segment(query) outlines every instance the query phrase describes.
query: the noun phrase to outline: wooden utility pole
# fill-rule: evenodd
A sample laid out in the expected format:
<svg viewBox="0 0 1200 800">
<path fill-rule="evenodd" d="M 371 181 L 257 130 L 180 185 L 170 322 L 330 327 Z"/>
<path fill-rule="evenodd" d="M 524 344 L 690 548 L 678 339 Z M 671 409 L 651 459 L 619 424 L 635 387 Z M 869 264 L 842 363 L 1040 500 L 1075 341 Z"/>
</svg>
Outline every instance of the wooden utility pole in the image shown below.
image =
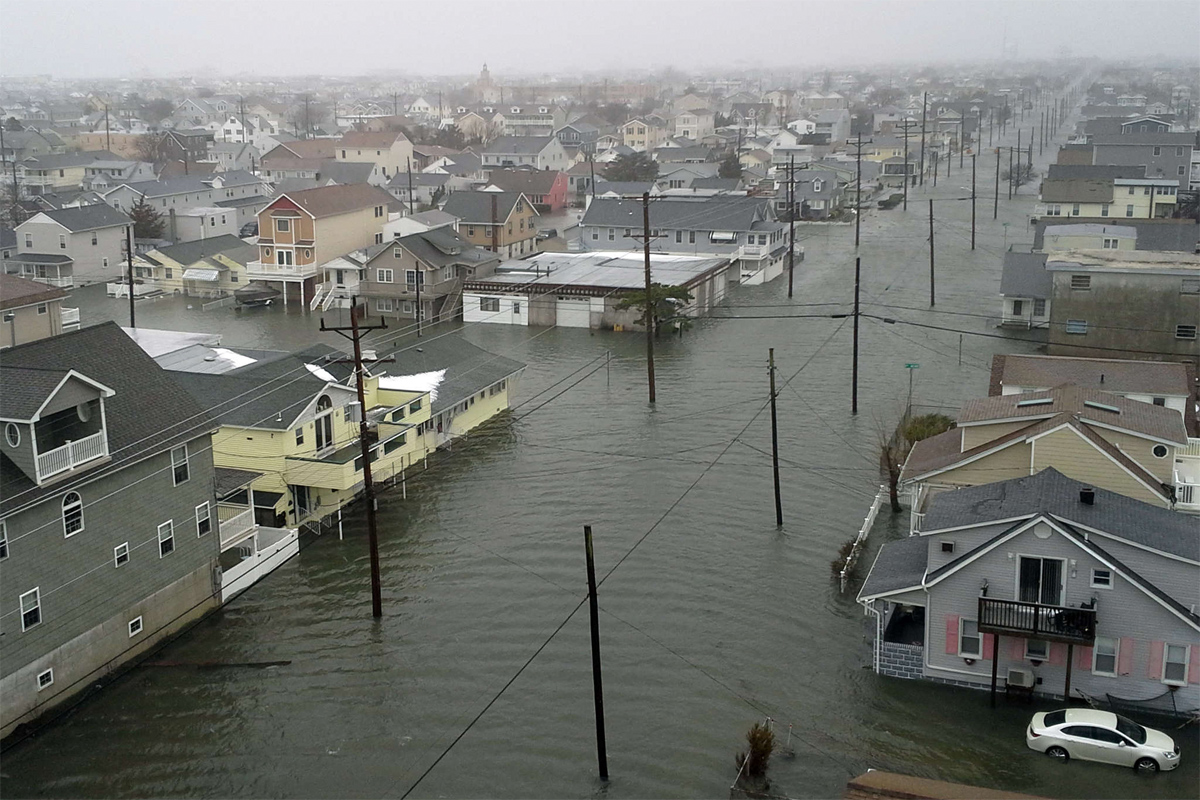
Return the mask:
<svg viewBox="0 0 1200 800">
<path fill-rule="evenodd" d="M 406 158 L 407 166 L 408 189 L 409 201 L 409 210 L 410 216 L 415 215 L 414 190 L 412 178 L 411 158 Z"/>
<path fill-rule="evenodd" d="M 909 143 L 910 127 L 908 118 L 905 115 L 904 122 L 904 145 L 903 198 L 903 210 L 907 212 L 908 191 L 910 179 L 909 172 Z"/>
<path fill-rule="evenodd" d="M 935 150 L 931 152 L 931 168 L 933 181 L 932 186 L 937 187 L 938 171 L 938 166 L 939 152 Z"/>
<path fill-rule="evenodd" d="M 994 196 L 994 206 L 993 219 L 998 219 L 998 209 L 999 187 L 1000 173 L 1001 149 L 997 147 L 995 151 L 996 159 L 995 181 Z"/>
<path fill-rule="evenodd" d="M 924 185 L 925 151 L 927 115 L 927 91 L 923 95 L 921 131 L 921 146 L 919 162 L 919 168 L 920 176 L 919 181 L 922 186 Z"/>
<path fill-rule="evenodd" d="M 364 333 L 387 328 L 386 322 L 381 319 L 381 325 L 360 327 L 358 323 L 358 309 L 355 297 L 351 302 L 350 315 L 351 326 L 327 327 L 322 317 L 319 329 L 323 332 L 335 332 L 353 342 L 353 361 L 343 360 L 338 363 L 354 363 L 359 411 L 359 437 L 363 467 L 363 490 L 367 513 L 371 582 L 372 608 L 373 617 L 377 619 L 382 616 L 381 584 L 376 513 L 377 505 L 371 469 L 371 446 L 378 438 L 377 432 L 369 424 L 366 411 L 361 340 Z M 379 359 L 390 362 L 395 359 Z"/>
<path fill-rule="evenodd" d="M 782 526 L 783 522 L 780 481 L 776 400 L 774 348 L 769 348 L 769 365 L 770 399 L 772 434 L 772 454 L 776 519 L 777 526 Z"/>
<path fill-rule="evenodd" d="M 853 328 L 852 384 L 852 414 L 858 414 L 858 384 L 859 362 L 859 333 L 860 311 L 860 275 L 861 259 L 856 256 L 855 269 Z"/>
<path fill-rule="evenodd" d="M 1009 166 L 1008 189 L 1008 199 L 1011 200 L 1013 195 L 1014 172 L 1013 167 L 1013 149 L 1010 145 L 1007 149 L 1009 153 Z"/>
<path fill-rule="evenodd" d="M 306 94 L 304 99 L 305 115 L 305 134 L 304 138 L 307 139 L 311 138 L 311 117 L 309 107 L 310 96 Z"/>
<path fill-rule="evenodd" d="M 423 273 L 420 267 L 421 262 L 418 259 L 414 272 L 415 294 L 415 311 L 416 337 L 421 339 L 422 333 L 421 325 L 423 316 L 423 311 L 421 295 L 421 290 L 423 282 Z"/>
<path fill-rule="evenodd" d="M 859 247 L 860 235 L 861 211 L 861 158 L 863 141 L 860 133 L 857 138 L 856 151 L 856 209 L 855 232 L 855 247 Z M 867 140 L 866 143 L 872 143 L 874 140 Z"/>
<path fill-rule="evenodd" d="M 135 312 L 134 277 L 133 262 L 133 226 L 132 222 L 126 226 L 127 264 L 127 284 L 129 296 L 129 305 L 130 327 L 136 329 Z"/>
<path fill-rule="evenodd" d="M 645 315 L 644 319 L 646 332 L 647 367 L 649 401 L 652 405 L 656 402 L 654 361 L 654 323 L 650 251 L 651 233 L 649 217 L 649 207 L 650 197 L 648 191 L 643 193 L 643 235 L 645 291 Z"/>
<path fill-rule="evenodd" d="M 109 118 L 109 108 L 108 104 L 105 104 L 105 122 L 106 144 L 106 150 L 111 151 L 111 136 Z"/>
<path fill-rule="evenodd" d="M 972 153 L 972 158 L 971 213 L 972 226 L 971 235 L 971 249 L 975 251 L 976 245 L 976 201 L 977 197 L 976 184 L 976 154 Z"/>
<path fill-rule="evenodd" d="M 498 202 L 496 194 L 492 192 L 491 201 L 491 235 L 492 252 L 499 254 Z"/>
<path fill-rule="evenodd" d="M 794 155 L 789 154 L 788 175 L 788 195 L 789 236 L 788 271 L 788 299 L 793 297 L 794 271 L 795 230 L 794 225 L 795 212 L 794 193 Z"/>
<path fill-rule="evenodd" d="M 604 716 L 598 613 L 598 605 L 595 574 L 592 529 L 590 525 L 585 525 L 584 530 L 587 576 L 589 596 L 591 647 L 594 701 L 596 721 L 597 751 L 600 780 L 608 781 L 608 773 Z"/>
<path fill-rule="evenodd" d="M 935 306 L 935 260 L 933 214 L 933 208 L 934 202 L 931 197 L 928 202 L 929 204 L 929 245 L 930 267 L 930 304 L 931 308 Z"/>
<path fill-rule="evenodd" d="M 1022 151 L 1022 131 L 1018 128 L 1016 155 L 1016 163 L 1017 171 L 1019 174 L 1020 168 L 1021 157 Z M 1014 195 L 1018 192 L 1020 184 L 1017 174 L 1013 174 L 1013 179 Z"/>
</svg>

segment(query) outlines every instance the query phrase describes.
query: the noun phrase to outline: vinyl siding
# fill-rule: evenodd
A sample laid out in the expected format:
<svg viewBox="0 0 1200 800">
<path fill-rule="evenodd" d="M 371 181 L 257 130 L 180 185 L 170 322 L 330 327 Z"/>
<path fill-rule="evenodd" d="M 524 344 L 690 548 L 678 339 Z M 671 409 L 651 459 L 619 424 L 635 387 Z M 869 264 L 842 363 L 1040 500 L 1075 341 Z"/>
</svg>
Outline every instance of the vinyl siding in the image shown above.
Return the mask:
<svg viewBox="0 0 1200 800">
<path fill-rule="evenodd" d="M 1030 446 L 1025 443 L 1015 443 L 993 454 L 935 476 L 936 483 L 966 486 L 975 486 L 1030 475 Z"/>
<path fill-rule="evenodd" d="M 975 426 L 967 426 L 961 428 L 963 440 L 962 450 L 965 451 L 994 440 L 1015 431 L 1029 426 L 1034 423 L 1028 420 L 1019 422 L 1008 422 Z"/>
<path fill-rule="evenodd" d="M 1047 467 L 1053 467 L 1069 477 L 1152 504 L 1164 507 L 1169 505 L 1165 498 L 1152 491 L 1134 478 L 1106 454 L 1096 449 L 1092 444 L 1070 429 L 1062 429 L 1037 439 L 1034 446 L 1034 470 L 1039 471 Z"/>
</svg>

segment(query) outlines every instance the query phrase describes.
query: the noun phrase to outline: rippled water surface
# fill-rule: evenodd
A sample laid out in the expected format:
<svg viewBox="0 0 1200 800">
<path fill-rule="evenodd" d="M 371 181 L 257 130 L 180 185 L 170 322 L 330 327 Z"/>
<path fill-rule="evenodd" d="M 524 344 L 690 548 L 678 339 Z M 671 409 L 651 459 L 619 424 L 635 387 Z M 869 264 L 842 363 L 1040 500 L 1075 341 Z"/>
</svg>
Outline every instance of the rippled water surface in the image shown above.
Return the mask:
<svg viewBox="0 0 1200 800">
<path fill-rule="evenodd" d="M 371 620 L 365 530 L 361 507 L 346 517 L 343 540 L 329 531 L 262 583 L 167 647 L 162 659 L 186 662 L 291 661 L 274 669 L 137 668 L 58 723 L 3 755 L 3 794 L 12 797 L 400 797 L 417 784 L 413 797 L 724 797 L 734 777 L 733 757 L 749 725 L 769 714 L 792 749 L 771 761 L 772 791 L 794 797 L 839 797 L 847 778 L 871 767 L 1038 794 L 1068 797 L 1196 796 L 1198 752 L 1195 728 L 1177 734 L 1185 752 L 1183 769 L 1148 779 L 1101 764 L 1056 764 L 1024 748 L 1027 705 L 988 709 L 987 694 L 872 675 L 862 610 L 830 580 L 830 560 L 861 523 L 877 484 L 874 450 L 880 420 L 893 425 L 908 394 L 906 363 L 917 363 L 914 402 L 947 407 L 985 393 L 991 353 L 1034 349 L 1024 343 L 966 336 L 959 365 L 959 334 L 863 321 L 861 414 L 849 415 L 851 327 L 844 319 L 702 319 L 682 338 L 659 341 L 657 408 L 646 404 L 642 338 L 629 334 L 469 325 L 467 339 L 528 364 L 516 402 L 531 398 L 609 349 L 612 364 L 525 418 L 490 423 L 409 483 L 408 501 L 391 491 L 380 498 L 384 619 Z M 955 169 L 937 191 L 938 309 L 995 315 L 1003 244 L 1030 240 L 1024 216 L 1033 198 L 1015 200 L 993 223 L 990 202 L 980 202 L 979 250 L 969 251 L 969 203 L 951 201 L 970 176 Z M 993 331 L 986 319 L 909 310 L 928 307 L 927 194 L 919 194 L 905 211 L 873 212 L 863 223 L 864 310 L 975 331 Z M 723 316 L 834 313 L 853 295 L 853 229 L 803 226 L 806 251 L 790 309 L 785 280 L 737 290 Z M 178 299 L 138 306 L 142 326 L 221 331 L 230 346 L 289 347 L 320 339 L 316 317 L 296 312 L 203 312 Z M 582 537 L 583 524 L 594 526 L 598 572 L 611 785 L 597 781 L 586 605 Z M 781 382 L 779 408 L 785 526 L 774 527 L 768 414 L 756 415 L 767 397 L 766 348 L 775 347 Z M 84 293 L 84 322 L 124 318 L 125 303 Z M 864 563 L 881 541 L 905 534 L 905 520 L 883 513 Z M 510 685 L 436 766 L 430 766 L 511 680 Z"/>
</svg>

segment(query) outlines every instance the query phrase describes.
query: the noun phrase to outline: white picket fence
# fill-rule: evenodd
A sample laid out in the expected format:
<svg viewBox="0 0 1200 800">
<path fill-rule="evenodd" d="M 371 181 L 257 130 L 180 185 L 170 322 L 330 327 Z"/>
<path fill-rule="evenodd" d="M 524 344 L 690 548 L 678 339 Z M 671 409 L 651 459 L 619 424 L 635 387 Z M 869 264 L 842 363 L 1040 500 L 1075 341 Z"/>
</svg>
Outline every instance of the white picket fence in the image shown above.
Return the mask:
<svg viewBox="0 0 1200 800">
<path fill-rule="evenodd" d="M 839 574 L 840 591 L 845 591 L 848 575 L 856 562 L 888 493 L 888 486 L 880 485 L 879 489 L 864 520 L 863 524 L 855 539 L 853 546 Z"/>
</svg>

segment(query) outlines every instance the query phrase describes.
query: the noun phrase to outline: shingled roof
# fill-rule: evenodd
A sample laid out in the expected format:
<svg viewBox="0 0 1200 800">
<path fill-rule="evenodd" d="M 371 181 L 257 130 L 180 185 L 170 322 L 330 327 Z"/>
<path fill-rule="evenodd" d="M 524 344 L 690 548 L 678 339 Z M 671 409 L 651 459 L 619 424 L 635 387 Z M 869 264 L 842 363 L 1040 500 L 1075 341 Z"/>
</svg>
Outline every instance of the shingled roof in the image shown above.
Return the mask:
<svg viewBox="0 0 1200 800">
<path fill-rule="evenodd" d="M 68 296 L 68 292 L 61 288 L 6 273 L 0 273 L 0 309 L 9 309 L 47 302 Z"/>
</svg>

